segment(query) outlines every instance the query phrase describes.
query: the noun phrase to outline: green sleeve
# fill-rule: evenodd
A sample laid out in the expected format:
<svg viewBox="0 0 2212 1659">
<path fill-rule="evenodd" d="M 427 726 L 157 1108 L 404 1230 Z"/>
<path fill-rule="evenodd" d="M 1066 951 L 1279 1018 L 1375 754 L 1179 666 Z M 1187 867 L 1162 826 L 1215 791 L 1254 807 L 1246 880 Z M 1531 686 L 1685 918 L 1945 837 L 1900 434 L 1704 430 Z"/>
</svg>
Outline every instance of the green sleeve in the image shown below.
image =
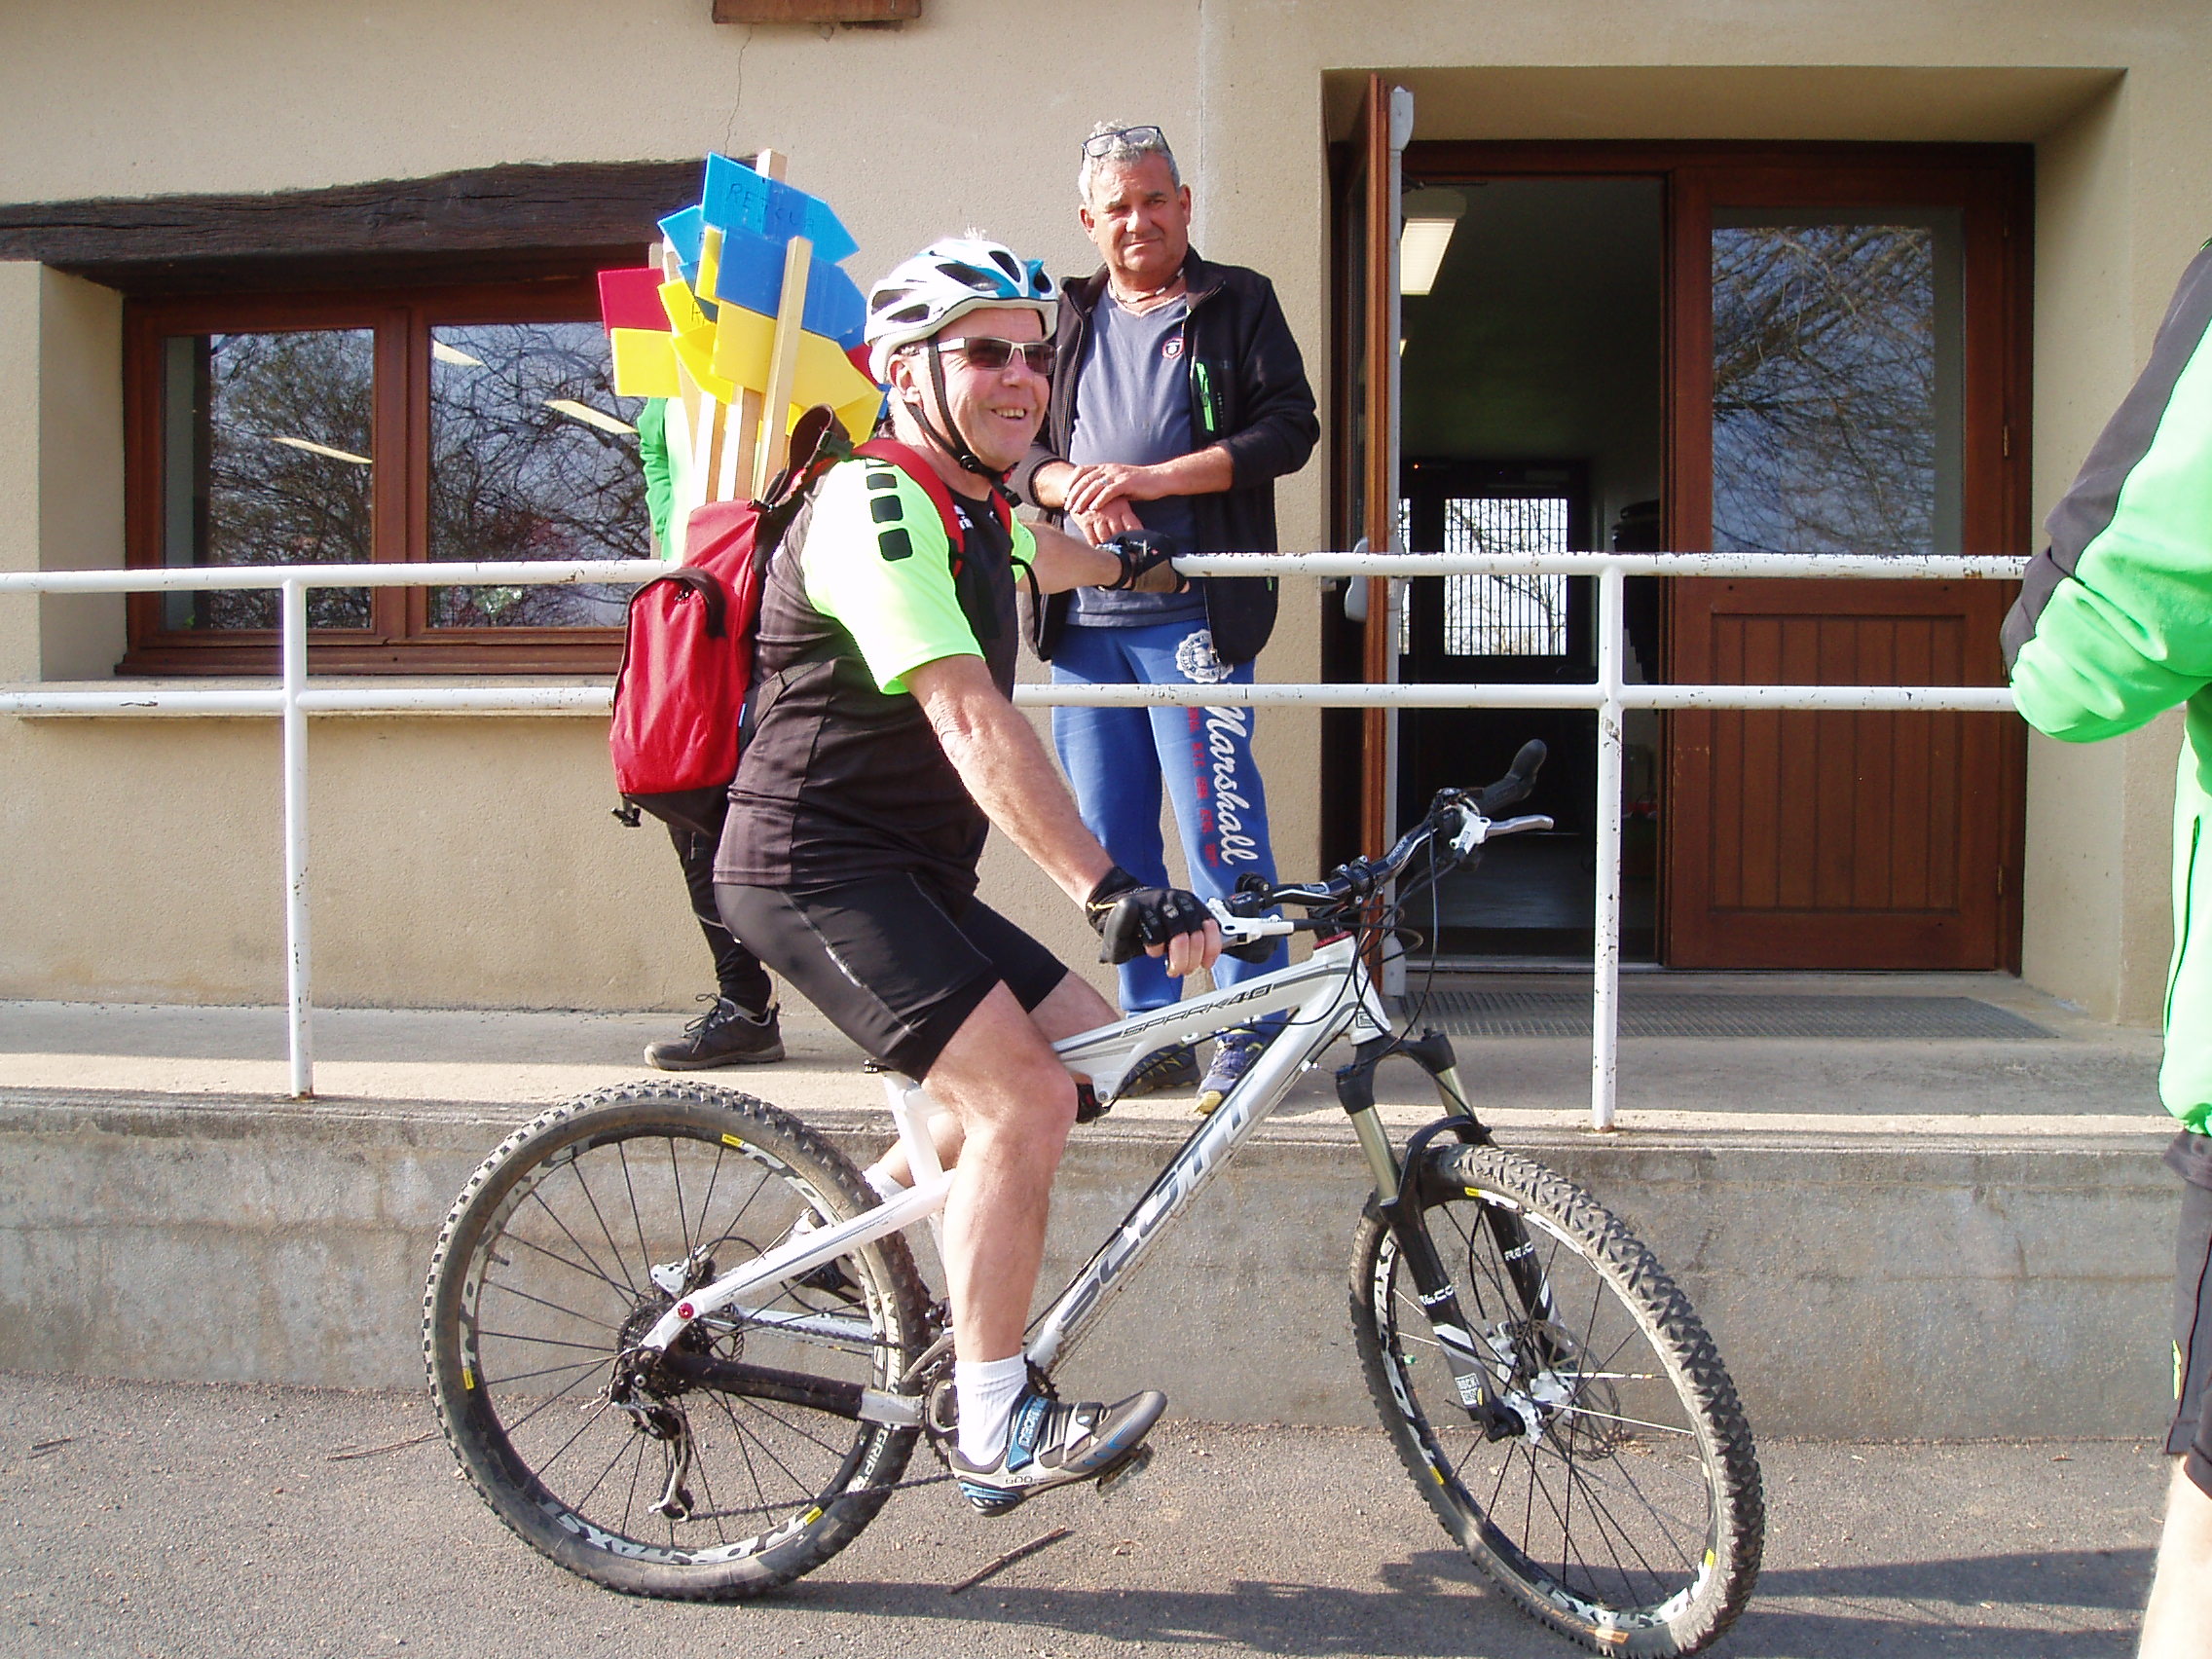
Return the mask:
<svg viewBox="0 0 2212 1659">
<path fill-rule="evenodd" d="M 2075 485 L 2051 515 L 2052 546 L 2031 564 L 2007 633 L 2017 708 L 2037 729 L 2068 741 L 2089 741 L 2136 729 L 2212 682 L 2212 263 L 2200 258 L 2183 283 L 2143 374 L 2098 441 Z"/>
<path fill-rule="evenodd" d="M 669 536 L 674 491 L 666 430 L 666 400 L 659 398 L 648 398 L 637 421 L 641 462 L 644 473 L 646 504 L 655 545 L 662 558 L 673 557 Z"/>
<path fill-rule="evenodd" d="M 943 523 L 925 491 L 895 466 L 853 461 L 832 469 L 819 484 L 800 558 L 808 602 L 841 624 L 853 637 L 875 683 L 888 695 L 905 691 L 904 676 L 912 669 L 948 656 L 983 656 L 956 595 Z"/>
</svg>

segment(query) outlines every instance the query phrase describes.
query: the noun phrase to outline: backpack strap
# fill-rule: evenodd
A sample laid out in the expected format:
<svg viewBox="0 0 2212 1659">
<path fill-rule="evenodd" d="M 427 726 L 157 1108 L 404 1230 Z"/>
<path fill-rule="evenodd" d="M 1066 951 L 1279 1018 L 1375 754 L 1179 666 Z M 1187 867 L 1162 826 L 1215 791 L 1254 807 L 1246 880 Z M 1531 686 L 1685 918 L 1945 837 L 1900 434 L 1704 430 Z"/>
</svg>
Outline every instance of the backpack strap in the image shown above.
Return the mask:
<svg viewBox="0 0 2212 1659">
<path fill-rule="evenodd" d="M 876 437 L 860 445 L 852 452 L 856 457 L 889 462 L 921 486 L 937 508 L 955 556 L 964 555 L 964 537 L 949 491 L 938 472 L 920 453 L 898 439 Z M 992 496 L 1004 525 L 1011 526 L 1011 510 L 996 490 Z"/>
</svg>

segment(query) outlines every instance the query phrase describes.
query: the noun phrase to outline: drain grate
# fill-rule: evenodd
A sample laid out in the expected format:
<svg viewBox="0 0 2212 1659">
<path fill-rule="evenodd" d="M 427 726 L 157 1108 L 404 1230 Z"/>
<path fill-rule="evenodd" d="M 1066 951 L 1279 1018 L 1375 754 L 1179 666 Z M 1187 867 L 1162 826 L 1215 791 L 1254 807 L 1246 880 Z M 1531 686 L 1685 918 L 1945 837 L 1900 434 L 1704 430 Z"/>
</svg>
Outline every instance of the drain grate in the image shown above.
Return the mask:
<svg viewBox="0 0 2212 1659">
<path fill-rule="evenodd" d="M 2052 1033 L 2005 1009 L 1967 996 L 1630 993 L 1623 997 L 1620 1030 L 1623 1037 L 1754 1038 L 1855 1040 L 2028 1040 L 2051 1038 Z M 1425 1020 L 1454 1034 L 1474 1037 L 1588 1038 L 1592 1032 L 1592 1002 L 1588 991 L 1489 991 L 1438 990 L 1428 999 Z"/>
</svg>

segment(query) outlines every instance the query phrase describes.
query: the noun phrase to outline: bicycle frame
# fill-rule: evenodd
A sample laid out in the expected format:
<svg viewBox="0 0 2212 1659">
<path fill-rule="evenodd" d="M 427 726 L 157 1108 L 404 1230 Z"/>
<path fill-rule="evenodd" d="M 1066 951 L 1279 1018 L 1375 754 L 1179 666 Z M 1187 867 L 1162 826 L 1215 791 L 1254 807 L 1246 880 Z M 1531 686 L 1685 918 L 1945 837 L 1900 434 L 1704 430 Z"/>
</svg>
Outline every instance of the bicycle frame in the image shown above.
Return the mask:
<svg viewBox="0 0 2212 1659">
<path fill-rule="evenodd" d="M 1111 1101 L 1135 1064 L 1165 1046 L 1190 1044 L 1274 1014 L 1288 1014 L 1286 1024 L 1214 1112 L 1198 1126 L 1117 1228 L 1034 1326 L 1026 1351 L 1034 1364 L 1047 1372 L 1070 1351 L 1160 1237 L 1327 1047 L 1348 1031 L 1361 1043 L 1388 1038 L 1392 1025 L 1351 935 L 1326 940 L 1303 963 L 1063 1040 L 1054 1047 L 1073 1071 L 1089 1075 L 1100 1098 Z M 848 1221 L 807 1232 L 718 1279 L 683 1294 L 643 1339 L 642 1347 L 665 1351 L 687 1324 L 734 1308 L 751 1323 L 805 1335 L 869 1340 L 867 1322 L 827 1314 L 754 1310 L 740 1306 L 741 1300 L 925 1219 L 935 1226 L 952 1182 L 940 1163 L 929 1129 L 931 1118 L 943 1109 L 920 1088 L 886 1079 L 890 1108 L 915 1178 L 908 1191 Z M 1383 1199 L 1394 1190 L 1397 1166 L 1378 1126 L 1364 1114 L 1362 1140 Z"/>
<path fill-rule="evenodd" d="M 1391 1046 L 1392 1028 L 1353 932 L 1328 938 L 1306 962 L 1063 1040 L 1054 1049 L 1072 1071 L 1089 1074 L 1099 1098 L 1111 1102 L 1137 1062 L 1165 1046 L 1183 1046 L 1278 1013 L 1290 1018 L 1236 1086 L 1186 1141 L 1128 1213 L 1031 1329 L 1024 1353 L 1045 1374 L 1071 1351 L 1160 1236 L 1287 1092 L 1291 1082 L 1342 1034 L 1355 1036 L 1355 1060 L 1338 1075 L 1339 1092 L 1376 1182 L 1376 1206 L 1398 1239 L 1422 1307 L 1466 1407 L 1492 1438 L 1524 1432 L 1525 1420 L 1500 1403 L 1489 1364 L 1477 1350 L 1452 1283 L 1424 1232 L 1402 1224 L 1401 1165 L 1374 1111 L 1372 1068 Z M 806 1232 L 707 1285 L 691 1285 L 691 1262 L 655 1267 L 652 1277 L 677 1302 L 642 1340 L 641 1347 L 664 1353 L 688 1323 L 734 1308 L 746 1323 L 832 1340 L 871 1343 L 868 1322 L 827 1313 L 759 1310 L 738 1300 L 926 1219 L 936 1228 L 950 1187 L 928 1128 L 940 1107 L 923 1089 L 887 1082 L 889 1104 L 915 1181 L 904 1193 L 851 1220 Z M 1431 1073 L 1448 1117 L 1416 1137 L 1417 1144 L 1449 1127 L 1470 1138 L 1488 1136 L 1471 1112 L 1443 1037 L 1399 1046 Z M 1529 816 L 1496 823 L 1472 809 L 1446 844 L 1459 861 L 1494 835 L 1552 826 L 1548 817 Z M 865 1389 L 859 1414 L 887 1421 L 919 1423 L 918 1398 Z M 1231 944 L 1294 931 L 1287 921 L 1239 919 L 1217 904 L 1213 911 Z M 1530 744 L 1508 776 L 1526 782 L 1542 756 Z M 1413 831 L 1390 854 L 1389 875 L 1401 868 L 1417 841 Z M 946 1332 L 916 1366 L 935 1360 L 951 1341 Z"/>
</svg>

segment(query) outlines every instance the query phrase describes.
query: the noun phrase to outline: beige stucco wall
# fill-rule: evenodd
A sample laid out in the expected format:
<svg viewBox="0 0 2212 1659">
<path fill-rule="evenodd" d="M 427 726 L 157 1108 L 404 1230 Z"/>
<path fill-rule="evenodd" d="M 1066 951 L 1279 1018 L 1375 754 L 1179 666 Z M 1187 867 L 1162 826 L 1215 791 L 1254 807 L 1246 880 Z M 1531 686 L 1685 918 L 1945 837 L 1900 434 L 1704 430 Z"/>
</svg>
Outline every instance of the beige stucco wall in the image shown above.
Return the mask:
<svg viewBox="0 0 2212 1659">
<path fill-rule="evenodd" d="M 716 27 L 705 0 L 491 0 L 461 8 L 410 0 L 346 8 L 86 0 L 0 13 L 0 201 L 312 186 L 506 162 L 638 159 L 776 144 L 793 152 L 793 178 L 834 201 L 861 240 L 864 276 L 940 229 L 980 225 L 1072 270 L 1088 262 L 1071 215 L 1073 145 L 1094 115 L 1160 120 L 1176 139 L 1198 199 L 1200 246 L 1273 275 L 1319 385 L 1326 385 L 1326 146 L 1367 66 L 1388 67 L 1415 89 L 1423 137 L 1780 137 L 2030 140 L 2039 144 L 2035 484 L 2038 516 L 2058 494 L 2142 357 L 2175 275 L 2205 232 L 2212 23 L 2194 3 L 2084 6 L 2062 0 L 1933 8 L 1915 0 L 1566 0 L 1550 7 L 1447 0 L 1138 0 L 1106 9 L 929 0 L 926 19 L 899 30 Z M 317 992 L 330 1001 L 651 1005 L 686 999 L 704 967 L 664 850 L 604 818 L 598 742 L 587 721 L 316 721 Z M 0 722 L 1 826 L 12 853 L 0 892 L 0 993 L 272 997 L 279 986 L 272 728 L 229 721 Z M 2080 753 L 2037 743 L 2031 758 L 2027 974 L 2107 1015 L 2155 1014 L 2162 940 L 2169 731 Z M 0 266 L 0 567 L 105 561 L 117 544 L 113 303 L 64 278 Z M 0 600 L 0 677 L 98 673 L 112 657 L 115 611 Z M 1272 715 L 1260 728 L 1284 865 L 1310 865 L 1317 818 L 1314 721 Z M 1307 680 L 1317 668 L 1316 594 L 1293 583 L 1264 676 Z M 1073 950 L 1082 942 L 1064 907 L 994 849 L 986 890 Z M 1320 546 L 1326 502 L 1320 461 L 1282 489 L 1284 545 Z M 88 853 L 86 826 L 165 815 L 173 800 L 193 807 Z M 240 856 L 209 862 L 200 827 L 228 817 Z M 568 883 L 560 904 L 535 897 L 542 874 Z"/>
</svg>

